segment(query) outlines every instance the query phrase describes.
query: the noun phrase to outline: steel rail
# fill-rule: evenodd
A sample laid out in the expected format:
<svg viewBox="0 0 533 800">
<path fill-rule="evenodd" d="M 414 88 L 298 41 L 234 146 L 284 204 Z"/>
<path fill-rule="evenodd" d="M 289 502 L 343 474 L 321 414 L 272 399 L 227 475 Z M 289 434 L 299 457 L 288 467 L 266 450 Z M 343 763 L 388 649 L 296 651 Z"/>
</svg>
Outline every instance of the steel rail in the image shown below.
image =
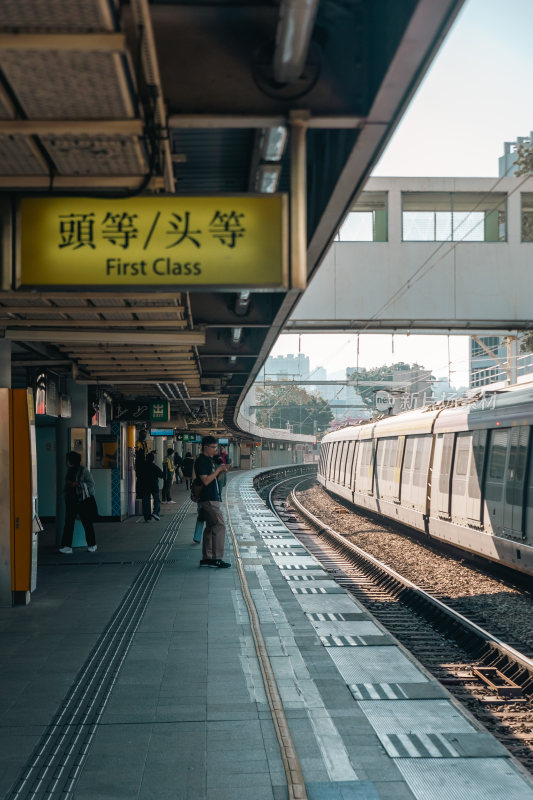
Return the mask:
<svg viewBox="0 0 533 800">
<path fill-rule="evenodd" d="M 308 796 L 306 790 L 302 768 L 283 707 L 283 703 L 261 629 L 259 617 L 248 584 L 235 531 L 231 519 L 228 498 L 229 491 L 226 491 L 226 514 L 235 553 L 235 558 L 243 595 L 248 612 L 253 640 L 258 659 L 267 698 L 269 705 L 287 781 L 289 800 L 307 800 Z"/>
<path fill-rule="evenodd" d="M 383 574 L 387 575 L 402 585 L 426 604 L 434 607 L 440 613 L 449 617 L 499 652 L 503 656 L 510 659 L 527 672 L 533 677 L 533 661 L 483 628 L 428 593 L 391 568 L 348 540 L 309 511 L 295 496 L 296 486 L 290 494 L 291 499 L 298 511 L 331 540 L 352 554 L 372 565 Z"/>
</svg>

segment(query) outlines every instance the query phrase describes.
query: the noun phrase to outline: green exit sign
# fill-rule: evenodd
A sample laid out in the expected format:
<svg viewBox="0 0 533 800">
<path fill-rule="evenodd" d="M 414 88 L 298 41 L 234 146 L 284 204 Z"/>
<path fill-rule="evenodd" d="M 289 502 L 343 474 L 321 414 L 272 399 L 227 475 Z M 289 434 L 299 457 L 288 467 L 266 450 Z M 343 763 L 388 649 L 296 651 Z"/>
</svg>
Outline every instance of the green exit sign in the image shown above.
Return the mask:
<svg viewBox="0 0 533 800">
<path fill-rule="evenodd" d="M 150 420 L 152 421 L 165 422 L 169 420 L 170 416 L 170 405 L 168 401 L 154 401 L 150 403 Z"/>
</svg>

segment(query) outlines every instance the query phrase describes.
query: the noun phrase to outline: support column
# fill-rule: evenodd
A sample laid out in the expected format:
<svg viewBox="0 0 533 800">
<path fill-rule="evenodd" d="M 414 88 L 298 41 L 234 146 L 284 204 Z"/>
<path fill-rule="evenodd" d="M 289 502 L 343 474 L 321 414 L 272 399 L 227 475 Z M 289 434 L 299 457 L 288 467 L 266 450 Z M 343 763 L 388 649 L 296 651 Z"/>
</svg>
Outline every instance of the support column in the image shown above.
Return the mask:
<svg viewBox="0 0 533 800">
<path fill-rule="evenodd" d="M 11 342 L 4 339 L 0 339 L 0 388 L 11 388 Z"/>
</svg>

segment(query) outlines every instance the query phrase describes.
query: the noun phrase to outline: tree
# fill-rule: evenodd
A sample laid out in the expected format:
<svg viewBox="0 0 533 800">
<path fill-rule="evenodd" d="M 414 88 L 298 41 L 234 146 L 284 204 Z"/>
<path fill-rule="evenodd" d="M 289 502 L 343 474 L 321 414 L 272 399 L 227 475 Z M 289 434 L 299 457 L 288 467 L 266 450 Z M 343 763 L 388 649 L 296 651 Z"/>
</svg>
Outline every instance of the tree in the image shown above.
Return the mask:
<svg viewBox="0 0 533 800">
<path fill-rule="evenodd" d="M 523 353 L 529 353 L 533 352 L 533 329 L 524 333 L 520 340 L 520 351 Z"/>
<path fill-rule="evenodd" d="M 312 435 L 326 430 L 333 419 L 333 415 L 328 402 L 319 396 L 311 394 L 301 387 L 291 385 L 260 388 L 257 393 L 258 405 L 255 406 L 257 423 L 262 426 L 287 430 L 289 428 L 295 433 Z"/>
<path fill-rule="evenodd" d="M 518 144 L 516 150 L 515 175 L 518 176 L 533 175 L 533 143 L 528 140 L 524 140 Z"/>
</svg>

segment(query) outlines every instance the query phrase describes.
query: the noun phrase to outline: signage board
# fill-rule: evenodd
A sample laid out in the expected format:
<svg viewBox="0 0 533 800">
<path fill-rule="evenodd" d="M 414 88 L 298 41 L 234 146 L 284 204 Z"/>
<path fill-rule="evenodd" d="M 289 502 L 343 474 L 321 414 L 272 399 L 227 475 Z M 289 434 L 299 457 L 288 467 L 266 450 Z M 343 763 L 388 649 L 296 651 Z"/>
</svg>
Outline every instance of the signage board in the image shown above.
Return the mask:
<svg viewBox="0 0 533 800">
<path fill-rule="evenodd" d="M 285 195 L 257 196 L 96 198 L 70 197 L 23 198 L 19 204 L 20 244 L 18 252 L 18 284 L 26 286 L 97 286 L 101 287 L 168 286 L 239 288 L 282 288 L 288 286 L 287 245 L 287 200 Z"/>
<path fill-rule="evenodd" d="M 149 413 L 150 407 L 148 402 L 122 401 L 113 404 L 112 415 L 113 420 L 120 421 L 132 421 L 145 422 L 149 421 Z"/>
<path fill-rule="evenodd" d="M 388 409 L 394 407 L 394 397 L 389 392 L 385 391 L 377 391 L 375 397 L 375 405 L 378 410 L 386 411 Z"/>
<path fill-rule="evenodd" d="M 185 442 L 196 442 L 201 441 L 201 438 L 198 434 L 194 433 L 183 433 L 185 434 L 181 434 L 181 440 Z"/>
<path fill-rule="evenodd" d="M 160 436 L 173 437 L 174 435 L 174 428 L 150 428 L 150 437 L 156 436 Z"/>
<path fill-rule="evenodd" d="M 155 401 L 151 401 L 149 405 L 150 405 L 150 421 L 168 422 L 170 415 L 170 402 L 163 400 L 159 400 Z M 172 431 L 173 434 L 173 428 Z"/>
</svg>

